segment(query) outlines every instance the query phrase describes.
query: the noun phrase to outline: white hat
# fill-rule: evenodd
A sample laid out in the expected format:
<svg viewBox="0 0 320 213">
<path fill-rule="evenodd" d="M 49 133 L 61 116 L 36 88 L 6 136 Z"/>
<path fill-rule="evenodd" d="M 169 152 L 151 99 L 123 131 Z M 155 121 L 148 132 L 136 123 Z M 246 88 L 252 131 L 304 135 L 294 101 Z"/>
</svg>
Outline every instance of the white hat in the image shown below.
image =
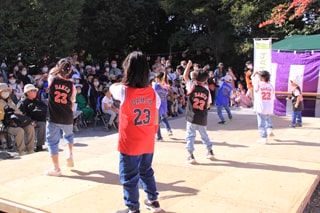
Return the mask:
<svg viewBox="0 0 320 213">
<path fill-rule="evenodd" d="M 150 72 L 149 75 L 149 81 L 153 80 L 154 78 L 155 80 L 155 74 L 152 72 Z"/>
<path fill-rule="evenodd" d="M 227 83 L 231 83 L 232 81 L 232 77 L 229 75 L 227 75 L 223 77 L 222 76 L 221 80 L 227 82 Z"/>
<path fill-rule="evenodd" d="M 10 89 L 6 83 L 0 83 L 0 92 L 5 91 L 10 91 L 11 93 L 11 87 Z"/>
<path fill-rule="evenodd" d="M 84 68 L 87 70 L 88 69 L 92 69 L 92 66 L 88 65 Z"/>
<path fill-rule="evenodd" d="M 72 77 L 74 79 L 80 79 L 81 77 L 77 74 L 73 74 Z"/>
<path fill-rule="evenodd" d="M 300 84 L 301 82 L 301 80 L 299 76 L 291 76 L 289 79 L 290 81 L 296 84 Z"/>
<path fill-rule="evenodd" d="M 80 87 L 82 88 L 84 86 L 81 84 L 75 84 L 75 88 Z"/>
<path fill-rule="evenodd" d="M 24 87 L 24 93 L 26 93 L 32 90 L 34 90 L 38 91 L 38 87 L 37 89 L 33 84 L 26 84 Z"/>
<path fill-rule="evenodd" d="M 220 63 L 218 63 L 217 67 L 224 67 L 224 65 L 221 61 Z"/>
</svg>

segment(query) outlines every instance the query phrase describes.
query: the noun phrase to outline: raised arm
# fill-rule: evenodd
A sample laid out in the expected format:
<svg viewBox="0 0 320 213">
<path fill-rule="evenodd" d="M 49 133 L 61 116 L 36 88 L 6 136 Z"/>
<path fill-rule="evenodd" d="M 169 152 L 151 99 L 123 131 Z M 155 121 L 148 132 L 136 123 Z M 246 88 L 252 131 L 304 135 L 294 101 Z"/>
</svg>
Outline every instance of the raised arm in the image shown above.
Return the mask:
<svg viewBox="0 0 320 213">
<path fill-rule="evenodd" d="M 189 79 L 190 69 L 192 66 L 192 62 L 193 61 L 189 60 L 187 65 L 184 71 L 183 76 L 184 80 L 187 82 Z"/>
</svg>

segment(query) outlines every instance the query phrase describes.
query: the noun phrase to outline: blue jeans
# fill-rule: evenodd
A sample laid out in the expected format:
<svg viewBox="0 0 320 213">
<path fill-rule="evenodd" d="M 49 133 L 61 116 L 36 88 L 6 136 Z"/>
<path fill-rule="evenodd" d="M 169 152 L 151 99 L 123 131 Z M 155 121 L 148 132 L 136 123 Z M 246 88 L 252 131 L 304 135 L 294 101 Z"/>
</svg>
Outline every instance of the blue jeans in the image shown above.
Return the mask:
<svg viewBox="0 0 320 213">
<path fill-rule="evenodd" d="M 261 137 L 263 138 L 267 138 L 267 129 L 270 128 L 272 129 L 273 127 L 272 122 L 270 116 L 270 115 L 265 114 L 257 113 L 257 119 L 259 132 Z"/>
<path fill-rule="evenodd" d="M 226 111 L 228 115 L 228 118 L 231 119 L 232 117 L 231 111 L 229 107 L 229 105 L 217 105 L 217 113 L 221 121 L 225 121 L 224 117 L 222 113 L 222 111 L 223 107 Z"/>
<path fill-rule="evenodd" d="M 59 150 L 59 144 L 61 136 L 61 130 L 63 133 L 63 137 L 64 141 L 68 144 L 73 144 L 74 140 L 73 126 L 72 124 L 68 125 L 63 124 L 59 124 L 48 121 L 47 120 L 46 133 L 46 139 L 47 141 L 48 149 L 50 156 L 58 154 Z"/>
<path fill-rule="evenodd" d="M 139 201 L 139 192 L 138 183 L 140 183 L 143 189 L 146 193 L 148 199 L 152 201 L 158 199 L 158 194 L 157 190 L 154 176 L 154 172 L 152 168 L 153 153 L 139 155 L 137 156 L 132 156 L 120 153 L 119 173 L 120 177 L 120 181 L 123 185 L 124 201 L 126 206 L 132 211 L 139 210 L 140 206 Z"/>
<path fill-rule="evenodd" d="M 196 130 L 198 130 L 200 134 L 201 138 L 203 144 L 205 144 L 207 149 L 210 150 L 212 149 L 212 143 L 211 143 L 206 130 L 207 130 L 207 126 L 203 126 L 195 124 L 193 124 L 187 121 L 186 128 L 187 134 L 186 139 L 187 145 L 186 143 L 186 148 L 191 154 L 194 150 L 194 143 L 196 136 Z"/>
<path fill-rule="evenodd" d="M 170 125 L 166 117 L 166 115 L 162 115 L 164 114 L 160 115 L 159 116 L 159 124 L 157 134 L 157 138 L 161 138 L 162 137 L 161 133 L 161 129 L 160 126 L 161 122 L 166 126 L 164 127 L 168 130 L 166 131 L 170 131 L 171 129 Z"/>
<path fill-rule="evenodd" d="M 302 124 L 302 117 L 301 112 L 303 111 L 292 111 L 292 119 L 291 124 L 294 125 L 297 123 L 300 124 Z"/>
</svg>

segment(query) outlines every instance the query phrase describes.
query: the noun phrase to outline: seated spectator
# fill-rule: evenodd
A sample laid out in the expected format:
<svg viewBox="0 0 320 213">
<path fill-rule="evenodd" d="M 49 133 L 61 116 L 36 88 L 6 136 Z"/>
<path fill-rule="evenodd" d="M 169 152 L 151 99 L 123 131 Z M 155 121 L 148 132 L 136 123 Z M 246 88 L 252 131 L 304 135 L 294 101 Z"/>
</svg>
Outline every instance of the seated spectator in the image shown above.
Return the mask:
<svg viewBox="0 0 320 213">
<path fill-rule="evenodd" d="M 76 100 L 78 110 L 79 108 L 82 112 L 82 117 L 85 121 L 89 121 L 93 120 L 94 115 L 95 113 L 93 109 L 89 107 L 87 100 L 81 92 L 82 86 L 82 84 L 76 84 L 75 86 L 77 91 Z"/>
<path fill-rule="evenodd" d="M 100 84 L 99 79 L 98 77 L 94 77 L 93 80 L 91 87 L 88 93 L 89 95 L 89 102 L 90 106 L 92 109 L 96 109 L 98 103 L 97 102 L 98 98 L 103 96 L 103 85 Z"/>
<path fill-rule="evenodd" d="M 72 76 L 72 80 L 74 84 L 79 84 L 81 79 L 80 75 L 76 74 L 73 74 Z"/>
<path fill-rule="evenodd" d="M 24 85 L 32 83 L 32 84 L 34 83 L 34 79 L 33 78 L 28 72 L 27 67 L 25 67 L 23 66 L 20 71 L 19 71 L 17 75 L 17 79 L 21 81 L 23 84 Z"/>
<path fill-rule="evenodd" d="M 7 110 L 9 109 L 13 111 L 17 114 L 23 114 L 16 106 L 10 97 L 11 90 L 7 85 L 6 83 L 0 83 L 0 120 L 5 124 L 7 128 L 7 132 L 12 135 L 15 136 L 15 140 L 17 145 L 18 152 L 20 156 L 25 154 L 25 151 L 29 154 L 34 152 L 34 128 L 31 123 L 24 127 L 20 127 L 10 126 L 8 116 L 6 116 Z M 25 134 L 27 139 L 26 143 L 24 140 Z"/>
<path fill-rule="evenodd" d="M 9 79 L 8 86 L 12 91 L 11 95 L 10 96 L 12 100 L 13 100 L 16 105 L 21 98 L 23 94 L 22 88 L 20 86 L 17 82 L 17 80 L 14 74 L 9 74 Z"/>
<path fill-rule="evenodd" d="M 34 78 L 36 83 L 35 84 L 35 85 L 38 89 L 37 98 L 41 101 L 45 103 L 47 106 L 48 102 L 48 81 L 47 79 L 48 75 L 46 74 L 41 74 L 43 75 L 38 75 Z"/>
<path fill-rule="evenodd" d="M 167 75 L 167 79 L 172 81 L 173 82 L 175 81 L 177 77 L 175 71 L 176 70 L 173 70 L 171 66 L 167 66 L 165 69 L 166 75 Z"/>
<path fill-rule="evenodd" d="M 102 113 L 109 114 L 110 116 L 108 123 L 108 128 L 111 128 L 113 123 L 117 117 L 119 111 L 117 107 L 115 106 L 114 105 L 114 101 L 108 87 L 106 89 L 105 87 L 103 91 L 104 95 L 104 96 L 101 102 Z"/>
<path fill-rule="evenodd" d="M 250 91 L 246 91 L 242 83 L 238 83 L 238 88 L 236 89 L 235 100 L 234 98 L 235 104 L 235 106 L 243 108 L 249 108 L 253 106 L 252 100 L 251 98 Z"/>
<path fill-rule="evenodd" d="M 88 100 L 89 100 L 90 92 L 93 86 L 93 80 L 94 76 L 92 75 L 87 75 L 86 78 L 87 79 L 83 82 L 82 93 L 87 99 Z M 93 109 L 95 109 L 94 107 Z"/>
<path fill-rule="evenodd" d="M 45 144 L 46 138 L 46 129 L 47 109 L 47 105 L 42 101 L 37 98 L 37 93 L 39 90 L 35 86 L 31 84 L 27 84 L 24 88 L 24 95 L 25 95 L 19 102 L 17 106 L 22 113 L 30 117 L 34 122 L 35 132 L 36 136 L 36 146 L 35 150 L 36 152 L 43 151 L 43 145 Z"/>
<path fill-rule="evenodd" d="M 110 68 L 105 68 L 105 70 L 99 78 L 99 80 L 102 84 L 104 87 L 108 87 L 110 86 L 109 84 L 110 80 L 109 77 L 109 73 L 108 69 Z"/>
<path fill-rule="evenodd" d="M 95 74 L 96 76 L 95 67 L 90 66 L 92 65 L 87 65 L 85 68 L 85 75 L 88 75 L 86 76 L 91 75 L 95 76 Z"/>
<path fill-rule="evenodd" d="M 120 75 L 122 75 L 122 71 L 117 67 L 118 65 L 116 60 L 112 60 L 111 63 L 111 67 L 109 73 L 111 75 L 115 75 L 116 77 Z"/>
<path fill-rule="evenodd" d="M 117 81 L 117 77 L 115 75 L 111 74 L 109 77 L 110 81 L 108 85 L 108 87 L 112 85 L 111 84 L 118 82 Z"/>
</svg>

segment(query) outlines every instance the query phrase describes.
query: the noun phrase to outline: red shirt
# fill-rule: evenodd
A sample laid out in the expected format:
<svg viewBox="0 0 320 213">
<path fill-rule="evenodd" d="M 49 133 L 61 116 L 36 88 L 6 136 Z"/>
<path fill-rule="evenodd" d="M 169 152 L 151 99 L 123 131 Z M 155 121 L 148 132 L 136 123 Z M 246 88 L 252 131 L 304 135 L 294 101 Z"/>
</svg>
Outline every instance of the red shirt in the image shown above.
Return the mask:
<svg viewBox="0 0 320 213">
<path fill-rule="evenodd" d="M 158 116 L 156 106 L 156 95 L 154 90 L 152 87 L 144 88 L 136 88 L 126 87 L 126 92 L 125 99 L 123 103 L 120 107 L 119 118 L 119 138 L 118 149 L 121 153 L 129 155 L 139 155 L 147 153 L 153 153 L 154 151 L 155 123 Z"/>
</svg>

